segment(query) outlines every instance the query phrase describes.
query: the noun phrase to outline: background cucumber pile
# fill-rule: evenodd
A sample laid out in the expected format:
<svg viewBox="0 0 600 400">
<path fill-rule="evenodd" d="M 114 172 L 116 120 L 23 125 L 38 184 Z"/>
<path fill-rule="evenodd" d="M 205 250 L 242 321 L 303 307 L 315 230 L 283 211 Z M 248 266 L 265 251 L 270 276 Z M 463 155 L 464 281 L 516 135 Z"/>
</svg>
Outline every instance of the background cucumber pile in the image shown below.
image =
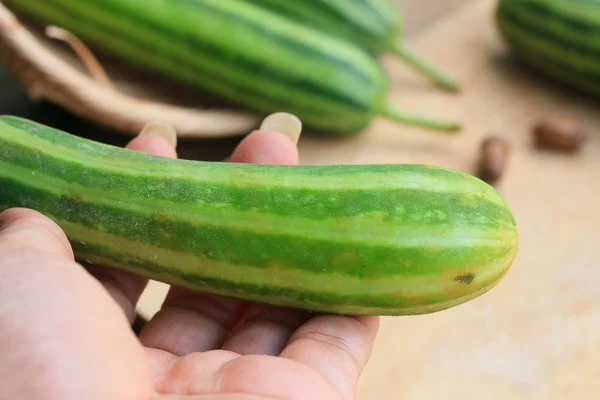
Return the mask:
<svg viewBox="0 0 600 400">
<path fill-rule="evenodd" d="M 343 1 L 335 0 L 289 1 L 269 0 L 255 0 L 254 3 L 291 19 L 320 30 L 329 35 L 333 35 L 358 45 L 370 53 L 377 56 L 386 53 L 392 53 L 412 66 L 440 87 L 450 90 L 458 90 L 458 84 L 455 80 L 414 53 L 404 41 L 402 37 L 402 24 L 401 15 L 392 0 L 347 0 Z"/>
<path fill-rule="evenodd" d="M 397 18 L 399 14 L 391 0 L 350 0 L 286 1 L 285 11 L 267 1 L 233 0 L 106 0 L 82 1 L 59 0 L 6 0 L 6 6 L 28 14 L 44 24 L 52 24 L 71 31 L 87 44 L 135 65 L 154 71 L 242 106 L 267 114 L 283 111 L 297 115 L 308 129 L 324 133 L 343 135 L 362 131 L 379 115 L 408 124 L 441 131 L 454 131 L 460 128 L 459 123 L 415 114 L 389 104 L 386 97 L 389 86 L 388 78 L 378 61 L 378 55 L 387 50 L 396 52 L 439 85 L 454 90 L 458 85 L 411 52 L 398 38 L 400 22 Z M 356 44 L 356 37 L 365 38 Z"/>
<path fill-rule="evenodd" d="M 497 10 L 496 21 L 500 32 L 515 55 L 535 70 L 554 80 L 595 96 L 600 96 L 600 0 L 499 0 Z"/>
</svg>

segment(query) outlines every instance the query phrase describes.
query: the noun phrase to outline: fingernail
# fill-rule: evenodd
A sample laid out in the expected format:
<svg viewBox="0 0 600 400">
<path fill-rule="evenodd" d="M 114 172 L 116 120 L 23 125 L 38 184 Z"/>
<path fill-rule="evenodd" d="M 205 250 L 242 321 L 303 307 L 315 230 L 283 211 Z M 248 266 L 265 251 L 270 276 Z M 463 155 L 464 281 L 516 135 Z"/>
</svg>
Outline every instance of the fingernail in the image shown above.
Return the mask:
<svg viewBox="0 0 600 400">
<path fill-rule="evenodd" d="M 175 149 L 177 145 L 177 135 L 175 129 L 170 125 L 160 122 L 149 122 L 143 127 L 138 136 L 143 136 L 150 135 L 162 137 L 164 139 Z"/>
<path fill-rule="evenodd" d="M 260 130 L 276 131 L 286 135 L 297 145 L 302 129 L 302 124 L 299 118 L 292 114 L 283 112 L 279 112 L 270 115 L 265 118 L 260 126 Z"/>
</svg>

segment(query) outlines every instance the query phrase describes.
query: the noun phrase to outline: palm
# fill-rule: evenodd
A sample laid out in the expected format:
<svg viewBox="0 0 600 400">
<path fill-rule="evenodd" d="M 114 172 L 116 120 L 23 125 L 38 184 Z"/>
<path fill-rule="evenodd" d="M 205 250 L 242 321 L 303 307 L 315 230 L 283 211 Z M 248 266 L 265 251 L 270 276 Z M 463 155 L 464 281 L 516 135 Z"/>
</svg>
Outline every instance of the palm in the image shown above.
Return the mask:
<svg viewBox="0 0 600 400">
<path fill-rule="evenodd" d="M 338 316 L 310 316 L 303 312 L 256 305 L 246 308 L 248 318 L 231 331 L 244 304 L 237 302 L 173 289 L 160 312 L 148 324 L 140 334 L 140 340 L 146 347 L 155 389 L 160 393 L 176 394 L 182 396 L 241 393 L 279 399 L 352 399 L 356 381 L 369 355 L 377 322 L 375 318 L 357 318 Z"/>
</svg>

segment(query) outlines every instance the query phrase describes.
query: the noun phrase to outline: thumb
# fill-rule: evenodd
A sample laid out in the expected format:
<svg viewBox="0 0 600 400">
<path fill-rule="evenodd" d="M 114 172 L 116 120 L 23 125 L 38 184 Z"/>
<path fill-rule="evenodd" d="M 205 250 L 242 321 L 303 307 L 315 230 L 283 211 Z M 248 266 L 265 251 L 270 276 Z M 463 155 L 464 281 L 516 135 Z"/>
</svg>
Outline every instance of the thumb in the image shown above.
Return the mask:
<svg viewBox="0 0 600 400">
<path fill-rule="evenodd" d="M 71 399 L 151 399 L 152 390 L 144 352 L 132 331 L 124 314 L 101 284 L 80 265 L 73 261 L 73 253 L 65 235 L 59 227 L 48 218 L 33 210 L 14 208 L 0 213 L 0 353 L 0 376 L 12 377 L 0 386 L 0 399 L 50 398 Z"/>
<path fill-rule="evenodd" d="M 12 208 L 0 213 L 0 249 L 9 252 L 19 252 L 29 250 L 34 250 L 40 253 L 51 254 L 72 262 L 74 258 L 71 246 L 61 228 L 53 221 L 37 211 L 23 208 Z"/>
</svg>

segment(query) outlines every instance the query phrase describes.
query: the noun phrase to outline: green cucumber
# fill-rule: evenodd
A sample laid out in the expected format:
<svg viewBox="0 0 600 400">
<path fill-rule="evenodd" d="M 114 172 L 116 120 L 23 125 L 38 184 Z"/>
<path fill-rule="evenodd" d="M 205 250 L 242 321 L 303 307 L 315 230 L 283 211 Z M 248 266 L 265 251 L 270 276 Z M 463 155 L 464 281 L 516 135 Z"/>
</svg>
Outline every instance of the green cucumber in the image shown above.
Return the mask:
<svg viewBox="0 0 600 400">
<path fill-rule="evenodd" d="M 499 0 L 496 11 L 496 21 L 500 34 L 514 54 L 527 65 L 553 80 L 595 96 L 600 96 L 600 0 Z"/>
<path fill-rule="evenodd" d="M 90 45 L 139 67 L 149 69 L 242 106 L 267 114 L 284 110 L 298 116 L 309 130 L 341 135 L 359 132 L 368 127 L 374 118 L 380 115 L 412 125 L 443 131 L 459 130 L 459 124 L 416 115 L 393 107 L 386 100 L 389 81 L 377 60 L 362 49 L 338 38 L 334 38 L 241 0 L 153 0 L 105 0 L 83 1 L 59 0 L 6 0 L 6 5 L 31 16 L 42 23 L 57 25 L 74 33 Z"/>
<path fill-rule="evenodd" d="M 410 48 L 401 35 L 403 24 L 400 12 L 396 4 L 389 0 L 279 0 L 247 0 L 250 2 L 292 19 L 317 28 L 328 34 L 339 37 L 357 44 L 374 55 L 390 53 L 400 58 L 440 87 L 450 90 L 459 90 L 459 85 L 455 80 L 420 56 Z"/>
<path fill-rule="evenodd" d="M 517 227 L 508 205 L 492 187 L 472 175 L 432 166 L 416 165 L 312 165 L 290 166 L 208 162 L 163 158 L 106 145 L 19 118 L 2 115 L 0 129 L 0 210 L 15 207 L 33 208 L 54 220 L 66 233 L 79 260 L 124 270 L 166 283 L 226 297 L 328 313 L 386 315 L 424 314 L 447 309 L 479 296 L 497 285 L 509 270 L 517 251 Z"/>
</svg>

